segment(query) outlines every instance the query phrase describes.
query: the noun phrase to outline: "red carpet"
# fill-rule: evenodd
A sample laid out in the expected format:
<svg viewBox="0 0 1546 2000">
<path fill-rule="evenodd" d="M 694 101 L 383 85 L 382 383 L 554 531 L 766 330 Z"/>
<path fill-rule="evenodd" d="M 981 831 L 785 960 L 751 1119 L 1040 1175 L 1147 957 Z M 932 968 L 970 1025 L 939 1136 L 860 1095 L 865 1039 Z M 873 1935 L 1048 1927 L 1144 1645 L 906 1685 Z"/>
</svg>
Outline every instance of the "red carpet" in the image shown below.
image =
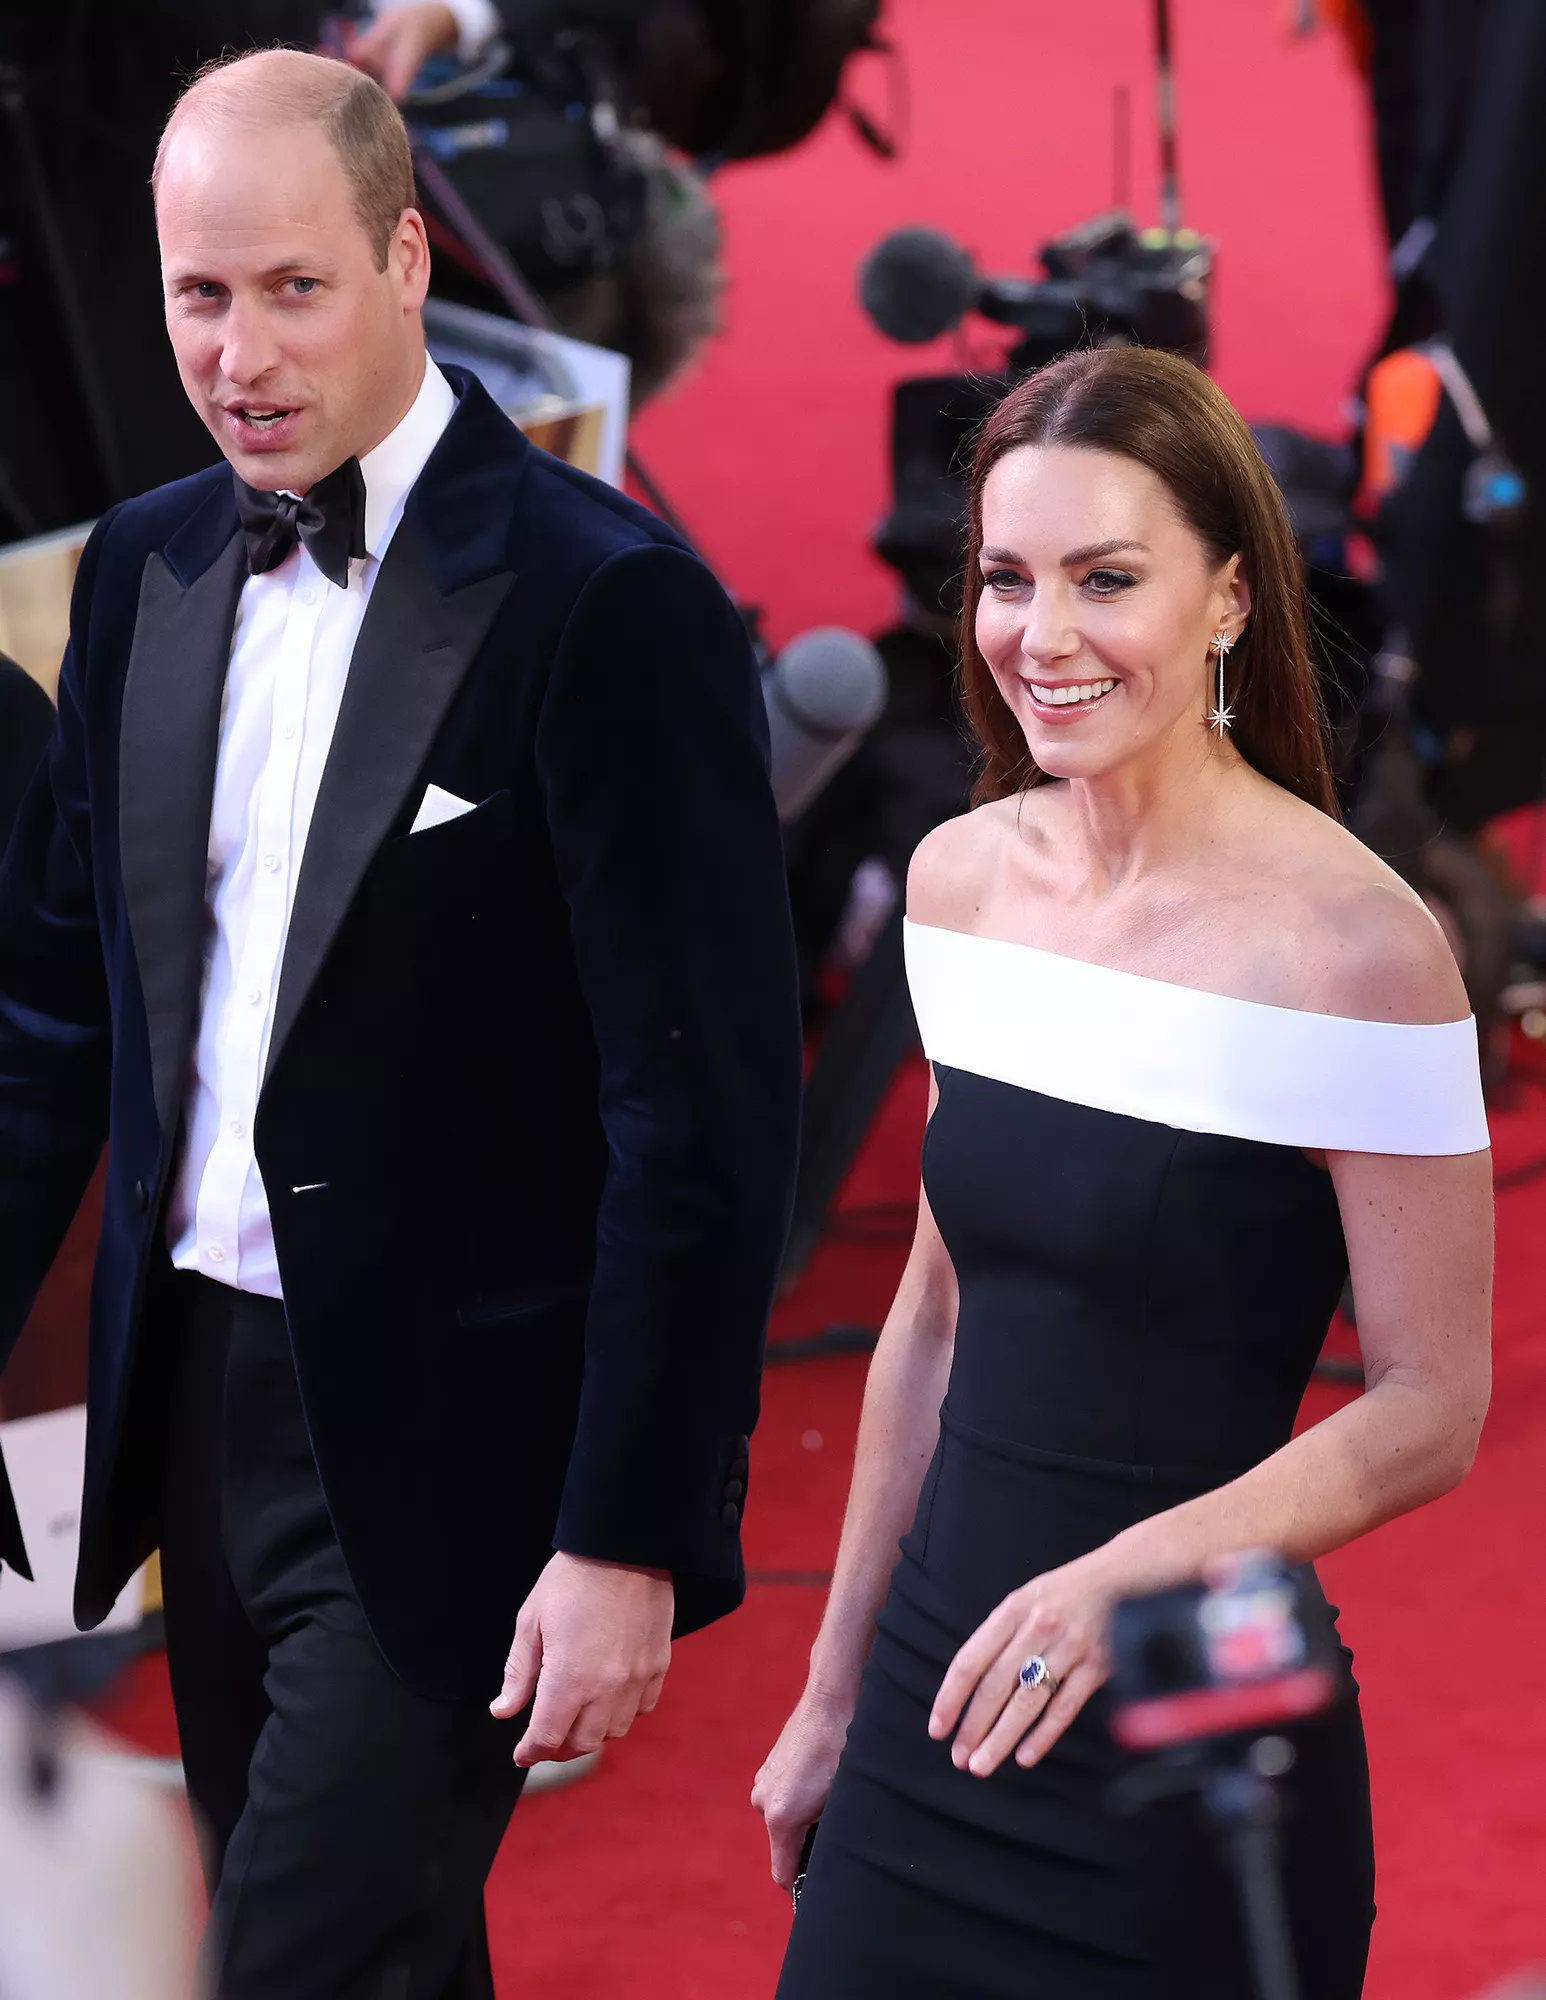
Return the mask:
<svg viewBox="0 0 1546 2000">
<path fill-rule="evenodd" d="M 1379 1907 L 1367 2000 L 1462 2000 L 1527 1961 L 1546 1962 L 1546 1837 L 1546 1590 L 1540 1558 L 1542 1445 L 1546 1438 L 1546 1235 L 1546 1174 L 1500 1193 L 1496 1397 L 1476 1470 L 1456 1496 L 1379 1532 L 1321 1565 L 1358 1662 L 1371 1755 L 1380 1868 Z M 519 2000 L 768 2000 L 787 1924 L 786 1903 L 768 1882 L 761 1826 L 745 1803 L 752 1776 L 798 1692 L 823 1593 L 800 1577 L 830 1565 L 841 1514 L 864 1375 L 862 1357 L 770 1367 L 755 1451 L 747 1562 L 761 1576 L 741 1613 L 681 1645 L 658 1712 L 574 1790 L 534 1799 L 518 1811 L 491 1881 L 490 1915 L 501 1994 Z M 826 1246 L 776 1320 L 775 1337 L 884 1314 L 903 1251 Z M 843 1195 L 845 1206 L 914 1198 L 925 1085 L 921 1062 L 902 1074 Z M 1498 1178 L 1546 1159 L 1546 1069 L 1494 1121 Z M 175 1751 L 162 1660 L 145 1660 L 119 1694 L 111 1720 L 151 1749 Z M 1314 1387 L 1305 1419 L 1323 1414 L 1341 1392 Z"/>
<path fill-rule="evenodd" d="M 856 261 L 887 228 L 921 220 L 952 230 L 992 268 L 1021 269 L 1030 246 L 1109 201 L 1112 85 L 1132 90 L 1136 208 L 1153 216 L 1146 0 L 1064 8 L 1043 0 L 890 0 L 889 21 L 907 56 L 913 98 L 912 149 L 900 168 L 873 162 L 842 129 L 828 129 L 793 159 L 740 170 L 722 180 L 732 270 L 731 329 L 688 385 L 638 426 L 644 455 L 734 588 L 766 606 L 774 638 L 833 619 L 872 628 L 888 616 L 892 592 L 863 538 L 885 495 L 885 388 L 900 375 L 951 365 L 951 343 L 907 353 L 883 343 L 853 304 Z M 1459 2000 L 1546 1951 L 1546 1588 L 1540 1554 L 1546 1426 L 1546 1173 L 1499 1196 L 1498 1389 L 1478 1468 L 1462 1492 L 1327 1562 L 1325 1574 L 1359 1658 L 1373 1765 L 1381 1877 L 1369 2000 Z M 768 2000 L 788 1917 L 766 1874 L 765 1841 L 745 1802 L 753 1774 L 799 1689 L 822 1591 L 788 1579 L 755 1584 L 744 1612 L 680 1646 L 662 1707 L 584 1783 L 519 1810 L 493 1878 L 489 1903 L 501 1994 L 523 2000 Z M 1220 238 L 1216 372 L 1249 416 L 1286 418 L 1328 433 L 1382 305 L 1360 92 L 1333 39 L 1290 43 L 1281 0 L 1176 0 L 1186 219 Z M 755 1450 L 747 1561 L 761 1574 L 824 1571 L 835 1549 L 865 1364 L 848 1358 L 770 1368 Z M 900 1249 L 831 1244 L 821 1249 L 774 1331 L 791 1335 L 841 1320 L 879 1321 L 900 1268 Z M 900 1079 L 844 1195 L 846 1204 L 913 1201 L 923 1098 L 921 1063 Z M 1500 1175 L 1546 1157 L 1546 1068 L 1495 1119 Z M 165 1749 L 170 1736 L 159 1664 L 147 1663 L 119 1704 L 124 1727 Z M 1314 1390 L 1308 1417 L 1334 1392 Z"/>
</svg>

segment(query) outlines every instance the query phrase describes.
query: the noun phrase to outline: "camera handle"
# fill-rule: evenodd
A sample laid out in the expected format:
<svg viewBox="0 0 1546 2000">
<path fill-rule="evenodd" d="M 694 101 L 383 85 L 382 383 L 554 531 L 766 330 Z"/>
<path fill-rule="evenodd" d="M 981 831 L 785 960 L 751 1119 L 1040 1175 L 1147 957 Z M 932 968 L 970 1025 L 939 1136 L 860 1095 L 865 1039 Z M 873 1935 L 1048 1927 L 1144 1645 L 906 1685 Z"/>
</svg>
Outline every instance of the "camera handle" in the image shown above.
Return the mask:
<svg viewBox="0 0 1546 2000">
<path fill-rule="evenodd" d="M 1235 1879 L 1258 2000 L 1300 2000 L 1282 1881 L 1280 1843 L 1281 1804 L 1273 1780 L 1257 1767 L 1256 1754 L 1262 1744 L 1283 1744 L 1282 1738 L 1267 1738 L 1251 1745 L 1239 1760 L 1208 1770 L 1200 1787 L 1204 1805 L 1217 1832 Z"/>
<path fill-rule="evenodd" d="M 1281 1805 L 1275 1783 L 1294 1763 L 1294 1748 L 1282 1735 L 1268 1734 L 1243 1743 L 1239 1740 L 1197 1740 L 1144 1760 L 1119 1778 L 1110 1789 L 1109 1802 L 1118 1811 L 1131 1814 L 1162 1798 L 1192 1792 L 1198 1794 L 1219 1840 L 1236 1886 L 1247 1951 L 1257 2000 L 1301 2000 L 1282 1881 L 1280 1836 Z"/>
</svg>

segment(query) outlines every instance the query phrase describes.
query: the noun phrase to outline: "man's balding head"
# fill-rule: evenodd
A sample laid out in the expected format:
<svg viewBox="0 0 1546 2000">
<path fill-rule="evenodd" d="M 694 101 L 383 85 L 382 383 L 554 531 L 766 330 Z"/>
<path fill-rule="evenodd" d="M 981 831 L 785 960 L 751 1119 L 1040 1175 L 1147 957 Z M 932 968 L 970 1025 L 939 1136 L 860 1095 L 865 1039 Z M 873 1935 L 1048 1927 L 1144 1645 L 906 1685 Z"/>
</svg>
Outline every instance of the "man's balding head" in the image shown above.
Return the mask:
<svg viewBox="0 0 1546 2000">
<path fill-rule="evenodd" d="M 410 146 L 401 115 L 384 90 L 370 76 L 336 59 L 294 49 L 269 49 L 213 62 L 198 72 L 174 108 L 161 135 L 151 181 L 158 194 L 167 158 L 178 131 L 189 121 L 243 126 L 272 131 L 295 126 L 316 127 L 334 150 L 350 184 L 356 212 L 370 242 L 377 269 L 384 271 L 391 237 L 404 210 L 414 206 L 415 192 Z"/>
<path fill-rule="evenodd" d="M 303 492 L 351 456 L 363 456 L 385 437 L 410 407 L 425 370 L 421 308 L 428 282 L 429 256 L 423 221 L 414 208 L 410 156 L 400 116 L 376 82 L 341 63 L 301 52 L 274 50 L 243 57 L 201 73 L 181 100 L 163 136 L 156 163 L 155 196 L 168 327 L 187 394 L 239 474 L 254 486 Z"/>
</svg>

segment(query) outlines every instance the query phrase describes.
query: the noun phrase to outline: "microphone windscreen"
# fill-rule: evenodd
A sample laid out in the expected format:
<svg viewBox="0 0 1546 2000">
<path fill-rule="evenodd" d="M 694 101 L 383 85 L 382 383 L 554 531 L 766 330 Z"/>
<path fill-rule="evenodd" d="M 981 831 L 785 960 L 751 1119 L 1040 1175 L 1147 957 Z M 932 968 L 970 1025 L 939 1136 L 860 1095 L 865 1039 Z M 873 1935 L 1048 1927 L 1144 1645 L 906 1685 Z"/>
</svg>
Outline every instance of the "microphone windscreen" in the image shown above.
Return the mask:
<svg viewBox="0 0 1546 2000">
<path fill-rule="evenodd" d="M 939 231 L 924 227 L 907 227 L 889 234 L 871 251 L 861 267 L 859 285 L 861 304 L 878 329 L 892 340 L 908 345 L 928 342 L 956 325 L 976 301 L 980 283 L 971 256 Z"/>
<path fill-rule="evenodd" d="M 879 718 L 887 699 L 888 683 L 884 665 L 875 647 L 860 635 L 843 627 L 816 628 L 795 638 L 764 670 L 762 682 L 770 732 L 772 783 L 780 818 L 788 822 L 805 809 Z"/>
</svg>

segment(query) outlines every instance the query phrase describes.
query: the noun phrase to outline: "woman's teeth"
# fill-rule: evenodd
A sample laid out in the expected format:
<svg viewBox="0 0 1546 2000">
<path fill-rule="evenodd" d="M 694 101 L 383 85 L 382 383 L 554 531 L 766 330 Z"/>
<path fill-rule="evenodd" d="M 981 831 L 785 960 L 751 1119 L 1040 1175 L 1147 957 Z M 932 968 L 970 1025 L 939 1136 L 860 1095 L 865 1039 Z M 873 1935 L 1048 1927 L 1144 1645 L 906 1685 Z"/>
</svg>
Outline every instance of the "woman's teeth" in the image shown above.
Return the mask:
<svg viewBox="0 0 1546 2000">
<path fill-rule="evenodd" d="M 1098 700 L 1114 689 L 1118 682 L 1113 678 L 1081 683 L 1067 683 L 1041 689 L 1033 683 L 1027 683 L 1033 700 L 1040 706 L 1062 706 Z"/>
</svg>

